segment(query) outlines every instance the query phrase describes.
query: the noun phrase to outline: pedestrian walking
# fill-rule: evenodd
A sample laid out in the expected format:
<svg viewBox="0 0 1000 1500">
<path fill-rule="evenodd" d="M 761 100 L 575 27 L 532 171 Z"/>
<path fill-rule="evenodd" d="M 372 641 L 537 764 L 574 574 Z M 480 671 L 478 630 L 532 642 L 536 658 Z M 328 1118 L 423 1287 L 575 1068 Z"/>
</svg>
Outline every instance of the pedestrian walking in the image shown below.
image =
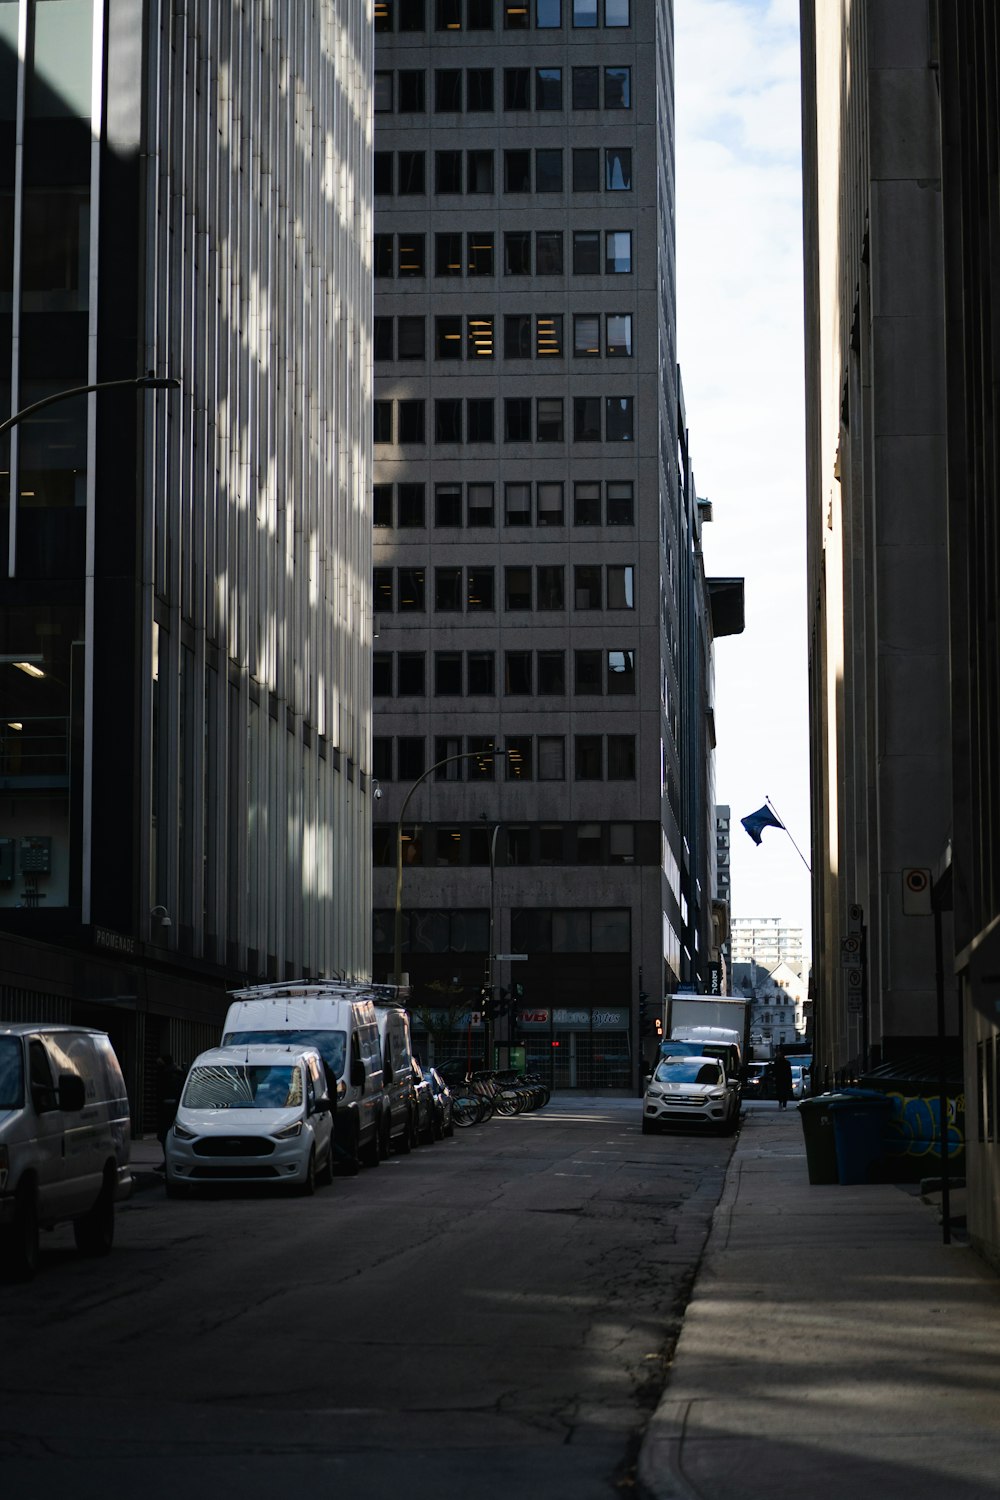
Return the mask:
<svg viewBox="0 0 1000 1500">
<path fill-rule="evenodd" d="M 156 1170 L 163 1171 L 166 1162 L 165 1140 L 174 1120 L 186 1075 L 185 1070 L 177 1065 L 169 1053 L 165 1053 L 157 1059 L 156 1070 L 156 1092 L 157 1138 L 164 1153 L 163 1163 Z"/>
<path fill-rule="evenodd" d="M 788 1101 L 792 1094 L 792 1077 L 791 1066 L 783 1050 L 779 1050 L 773 1062 L 773 1076 L 775 1092 L 780 1108 L 785 1110 Z"/>
</svg>

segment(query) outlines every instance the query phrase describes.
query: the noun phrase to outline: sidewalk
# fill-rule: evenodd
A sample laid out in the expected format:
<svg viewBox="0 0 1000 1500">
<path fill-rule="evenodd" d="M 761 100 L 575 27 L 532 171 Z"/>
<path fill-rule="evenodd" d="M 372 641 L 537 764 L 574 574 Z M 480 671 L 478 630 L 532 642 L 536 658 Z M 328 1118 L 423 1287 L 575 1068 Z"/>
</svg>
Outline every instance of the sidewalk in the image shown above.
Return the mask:
<svg viewBox="0 0 1000 1500">
<path fill-rule="evenodd" d="M 996 1500 L 1000 1493 L 1000 1281 L 965 1244 L 943 1245 L 938 1215 L 917 1196 L 894 1186 L 809 1186 L 799 1113 L 756 1105 L 746 1113 L 664 1393 L 643 1443 L 639 1463 L 640 1490 L 648 1500 L 940 1500 Z"/>
<path fill-rule="evenodd" d="M 163 1163 L 163 1150 L 155 1136 L 133 1138 L 131 1145 L 130 1162 L 133 1179 L 133 1194 L 141 1192 L 162 1185 L 164 1181 L 163 1173 L 155 1171 L 155 1167 Z"/>
</svg>

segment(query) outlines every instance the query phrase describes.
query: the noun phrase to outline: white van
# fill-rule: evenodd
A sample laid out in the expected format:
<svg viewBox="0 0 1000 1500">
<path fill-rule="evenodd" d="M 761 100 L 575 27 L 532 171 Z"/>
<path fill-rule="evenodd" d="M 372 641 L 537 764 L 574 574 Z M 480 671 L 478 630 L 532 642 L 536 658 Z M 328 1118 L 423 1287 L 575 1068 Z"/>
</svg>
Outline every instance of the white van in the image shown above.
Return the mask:
<svg viewBox="0 0 1000 1500">
<path fill-rule="evenodd" d="M 330 1083 L 331 1098 L 336 1093 L 334 1132 L 338 1169 L 353 1175 L 362 1164 L 376 1167 L 388 1149 L 383 1127 L 383 1079 L 379 1037 L 374 1006 L 358 989 L 333 983 L 303 981 L 257 986 L 233 992 L 223 1029 L 222 1046 L 272 1043 L 303 1048 L 315 1047 L 322 1056 Z"/>
<path fill-rule="evenodd" d="M 0 1024 L 0 1271 L 7 1280 L 29 1280 L 38 1262 L 39 1230 L 72 1221 L 77 1248 L 85 1255 L 107 1254 L 113 1244 L 115 1203 L 131 1191 L 132 1179 L 129 1164 L 131 1129 L 129 1106 L 122 1072 L 107 1034 L 69 1025 Z"/>
<path fill-rule="evenodd" d="M 171 1198 L 206 1185 L 258 1183 L 286 1184 L 312 1195 L 318 1182 L 332 1182 L 334 1159 L 332 1119 L 334 1108 L 321 1055 L 317 1049 L 269 1044 L 217 1048 L 200 1054 L 190 1068 L 172 1127 L 165 1138 L 166 1192 Z"/>
<path fill-rule="evenodd" d="M 387 1137 L 399 1152 L 406 1153 L 419 1142 L 417 1109 L 412 1060 L 412 1048 L 408 1014 L 399 1003 L 378 1001 L 375 1006 L 381 1049 L 385 1098 L 385 1129 Z"/>
<path fill-rule="evenodd" d="M 704 1025 L 678 1026 L 672 1029 L 670 1040 L 704 1043 L 704 1055 L 718 1058 L 724 1063 L 728 1079 L 740 1080 L 742 1073 L 742 1035 L 737 1029 Z M 664 1056 L 670 1042 L 662 1042 L 660 1050 Z"/>
</svg>

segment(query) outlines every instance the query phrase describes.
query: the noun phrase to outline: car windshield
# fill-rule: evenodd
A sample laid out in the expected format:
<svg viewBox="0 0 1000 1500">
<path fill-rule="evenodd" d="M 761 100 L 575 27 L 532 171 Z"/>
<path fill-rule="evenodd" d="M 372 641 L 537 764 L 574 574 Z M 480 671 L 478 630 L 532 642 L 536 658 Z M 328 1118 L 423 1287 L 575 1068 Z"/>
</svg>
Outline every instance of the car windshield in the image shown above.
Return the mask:
<svg viewBox="0 0 1000 1500">
<path fill-rule="evenodd" d="M 0 1041 L 0 1110 L 11 1110 L 20 1108 L 23 1103 L 23 1074 L 22 1055 L 20 1039 L 16 1037 L 2 1037 Z"/>
<path fill-rule="evenodd" d="M 718 1085 L 722 1080 L 718 1065 L 706 1063 L 697 1059 L 673 1058 L 663 1061 L 657 1068 L 653 1078 L 659 1083 L 676 1083 Z"/>
<path fill-rule="evenodd" d="M 346 1035 L 344 1031 L 299 1029 L 277 1029 L 271 1030 L 239 1031 L 225 1034 L 222 1041 L 223 1046 L 254 1044 L 273 1044 L 298 1047 L 315 1047 L 323 1058 L 329 1077 L 335 1080 L 340 1078 L 344 1071 L 346 1054 Z"/>
<path fill-rule="evenodd" d="M 183 1108 L 191 1110 L 230 1109 L 277 1109 L 301 1106 L 303 1098 L 301 1069 L 295 1065 L 218 1064 L 193 1068 L 188 1078 L 182 1100 Z"/>
</svg>

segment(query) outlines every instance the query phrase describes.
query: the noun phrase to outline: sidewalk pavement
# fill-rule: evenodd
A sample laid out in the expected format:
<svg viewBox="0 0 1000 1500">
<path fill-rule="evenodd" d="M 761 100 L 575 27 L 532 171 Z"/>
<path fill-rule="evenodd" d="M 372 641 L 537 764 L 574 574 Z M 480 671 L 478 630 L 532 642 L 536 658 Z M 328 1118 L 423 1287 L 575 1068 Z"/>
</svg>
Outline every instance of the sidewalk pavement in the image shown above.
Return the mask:
<svg viewBox="0 0 1000 1500">
<path fill-rule="evenodd" d="M 1000 1495 L 1000 1281 L 966 1244 L 943 1245 L 939 1216 L 913 1192 L 896 1186 L 809 1186 L 799 1113 L 758 1105 L 747 1110 L 671 1367 L 668 1385 L 643 1441 L 638 1468 L 640 1491 L 649 1500 L 942 1500 L 996 1500 Z"/>
<path fill-rule="evenodd" d="M 163 1163 L 163 1149 L 155 1136 L 133 1138 L 131 1145 L 130 1162 L 133 1180 L 133 1194 L 138 1193 L 163 1184 L 164 1180 L 163 1172 L 154 1170 Z"/>
</svg>

